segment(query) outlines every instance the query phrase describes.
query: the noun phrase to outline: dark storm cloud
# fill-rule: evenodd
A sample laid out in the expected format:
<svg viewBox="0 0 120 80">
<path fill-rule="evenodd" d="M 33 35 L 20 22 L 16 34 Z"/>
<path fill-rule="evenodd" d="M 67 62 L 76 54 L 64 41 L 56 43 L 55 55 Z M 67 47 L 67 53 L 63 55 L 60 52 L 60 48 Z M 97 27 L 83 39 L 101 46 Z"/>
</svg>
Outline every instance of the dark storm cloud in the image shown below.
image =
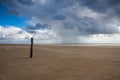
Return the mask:
<svg viewBox="0 0 120 80">
<path fill-rule="evenodd" d="M 63 22 L 62 25 L 63 23 L 63 28 L 68 29 L 74 29 L 75 28 L 74 25 L 68 22 Z"/>
<path fill-rule="evenodd" d="M 37 23 L 35 26 L 37 27 L 35 28 L 42 29 L 48 29 L 48 25 L 46 24 Z"/>
<path fill-rule="evenodd" d="M 69 6 L 73 6 L 78 2 L 81 0 L 54 0 L 57 5 L 61 7 L 65 7 L 64 8 Z"/>
<path fill-rule="evenodd" d="M 120 19 L 120 0 L 82 0 L 80 3 L 80 5 L 86 6 L 94 10 L 95 11 L 108 14 L 112 16 L 119 17 Z"/>
<path fill-rule="evenodd" d="M 33 5 L 33 1 L 31 0 L 18 0 L 19 3 L 26 5 Z"/>
<path fill-rule="evenodd" d="M 5 4 L 10 7 L 17 7 L 17 3 L 16 5 L 17 0 L 0 0 L 0 2 L 1 2 Z"/>
<path fill-rule="evenodd" d="M 31 33 L 36 33 L 37 30 L 41 30 L 50 29 L 50 27 L 46 24 L 36 23 L 35 26 L 28 26 L 24 29 L 28 32 Z"/>
<path fill-rule="evenodd" d="M 100 34 L 107 34 L 118 33 L 118 29 L 117 28 L 105 25 L 105 23 L 98 21 L 95 20 L 91 18 L 87 17 L 86 18 L 82 18 L 79 20 L 74 20 L 73 18 L 73 21 L 69 21 L 63 22 L 63 28 L 62 29 L 72 30 L 77 33 L 73 33 L 71 35 L 75 36 L 75 35 L 79 36 L 80 35 L 85 35 Z M 64 34 L 65 32 L 64 31 L 59 34 L 63 33 L 61 34 L 64 35 L 66 34 Z M 68 33 L 70 33 L 72 32 L 68 32 L 67 31 L 68 35 L 65 36 L 68 36 L 70 34 Z"/>
<path fill-rule="evenodd" d="M 97 21 L 91 18 L 85 17 L 87 18 L 82 19 L 81 24 L 82 25 L 84 25 L 82 27 L 78 27 L 79 30 L 83 29 L 81 30 L 85 32 L 88 34 L 106 34 L 117 33 L 118 32 L 117 28 L 115 28 L 110 26 L 104 25 L 106 24 L 100 21 Z"/>
<path fill-rule="evenodd" d="M 12 10 L 9 9 L 7 13 L 10 14 L 15 15 L 19 15 L 19 14 L 16 10 L 12 9 Z"/>
<path fill-rule="evenodd" d="M 25 5 L 33 5 L 33 1 L 31 0 L 0 0 L 0 2 L 2 2 L 9 6 L 14 7 L 18 5 L 18 3 Z"/>
<path fill-rule="evenodd" d="M 66 17 L 63 15 L 54 15 L 53 18 L 55 20 L 64 20 Z"/>
<path fill-rule="evenodd" d="M 0 40 L 6 40 L 8 39 L 0 36 Z"/>
<path fill-rule="evenodd" d="M 90 8 L 91 9 L 93 9 L 95 11 L 108 14 L 115 17 L 120 17 L 120 0 L 46 0 L 45 6 L 40 6 L 42 5 L 38 4 L 38 2 L 39 1 L 40 4 L 41 2 L 42 4 L 41 0 L 35 0 L 36 1 L 28 0 L 0 0 L 0 2 L 2 2 L 10 6 L 19 7 L 17 6 L 22 7 L 22 3 L 24 5 L 29 5 L 29 6 L 34 4 L 39 6 L 35 7 L 37 8 L 41 11 L 42 9 L 42 12 L 45 12 L 43 13 L 40 14 L 45 14 L 46 11 L 47 12 L 52 14 L 54 13 L 58 10 L 64 7 L 64 8 L 66 7 L 73 6 L 79 3 L 79 4 Z M 34 12 L 38 12 L 36 14 L 40 12 L 36 11 Z M 21 4 L 20 6 L 18 5 Z"/>
<path fill-rule="evenodd" d="M 41 16 L 39 17 L 44 17 L 44 19 L 46 15 L 48 18 L 48 15 L 54 14 L 61 10 L 61 8 L 65 8 L 66 7 L 75 5 L 76 1 L 77 0 L 45 0 L 45 4 L 43 0 L 33 0 L 35 1 L 29 0 L 0 0 L 0 2 L 2 2 L 9 6 L 11 9 L 11 10 L 15 8 L 16 8 L 16 11 L 20 13 L 21 15 L 21 13 L 25 13 L 25 12 L 29 13 L 28 16 L 35 16 L 36 14 L 37 17 Z M 28 6 L 23 6 L 26 5 Z M 32 7 L 30 6 L 33 5 Z M 22 11 L 19 11 L 20 10 Z"/>
</svg>

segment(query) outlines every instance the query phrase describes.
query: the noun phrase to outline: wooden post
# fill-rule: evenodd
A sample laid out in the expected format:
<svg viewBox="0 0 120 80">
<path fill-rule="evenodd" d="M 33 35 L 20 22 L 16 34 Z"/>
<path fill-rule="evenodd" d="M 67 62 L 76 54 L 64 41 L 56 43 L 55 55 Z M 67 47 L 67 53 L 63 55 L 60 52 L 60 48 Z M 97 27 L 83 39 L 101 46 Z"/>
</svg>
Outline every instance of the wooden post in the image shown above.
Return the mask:
<svg viewBox="0 0 120 80">
<path fill-rule="evenodd" d="M 33 38 L 31 38 L 31 42 L 30 53 L 30 58 L 32 58 L 33 54 Z"/>
</svg>

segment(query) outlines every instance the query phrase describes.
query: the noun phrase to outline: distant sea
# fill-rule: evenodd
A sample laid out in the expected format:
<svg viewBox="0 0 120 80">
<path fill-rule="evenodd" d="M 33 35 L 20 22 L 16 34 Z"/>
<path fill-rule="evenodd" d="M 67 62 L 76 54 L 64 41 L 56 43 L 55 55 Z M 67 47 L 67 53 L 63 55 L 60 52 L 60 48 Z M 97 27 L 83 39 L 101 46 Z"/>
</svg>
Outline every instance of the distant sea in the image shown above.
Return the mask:
<svg viewBox="0 0 120 80">
<path fill-rule="evenodd" d="M 78 46 L 83 46 L 81 45 L 86 46 L 120 46 L 120 43 L 73 43 L 75 42 L 71 43 L 67 43 L 55 42 L 50 42 L 52 43 L 48 42 L 44 42 L 44 41 L 40 43 L 35 41 L 34 40 L 34 44 L 39 44 L 37 45 L 43 44 L 41 45 L 45 44 L 49 44 L 47 45 L 51 44 L 55 45 L 54 44 L 67 45 L 71 45 L 75 46 L 73 45 Z M 26 39 L 28 40 L 22 40 L 24 41 L 20 40 L 21 41 L 17 40 L 19 41 L 16 40 L 12 41 L 4 40 L 0 42 L 0 44 L 30 44 L 30 40 Z"/>
<path fill-rule="evenodd" d="M 87 46 L 120 46 L 120 43 L 60 43 L 59 44 L 69 45 L 82 46 L 80 45 Z"/>
</svg>

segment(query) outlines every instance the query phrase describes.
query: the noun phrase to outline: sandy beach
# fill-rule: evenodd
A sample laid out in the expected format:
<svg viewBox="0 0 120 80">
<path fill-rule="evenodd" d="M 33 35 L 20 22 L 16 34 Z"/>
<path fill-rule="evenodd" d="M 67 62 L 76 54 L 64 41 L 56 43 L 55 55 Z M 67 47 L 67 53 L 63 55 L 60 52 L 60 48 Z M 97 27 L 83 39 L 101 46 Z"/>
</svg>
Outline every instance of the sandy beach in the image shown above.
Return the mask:
<svg viewBox="0 0 120 80">
<path fill-rule="evenodd" d="M 120 80 L 120 46 L 85 46 L 79 45 L 81 46 L 71 45 L 34 45 L 33 53 L 33 57 L 31 60 L 29 57 L 30 49 L 30 45 L 0 45 L 0 80 Z"/>
</svg>

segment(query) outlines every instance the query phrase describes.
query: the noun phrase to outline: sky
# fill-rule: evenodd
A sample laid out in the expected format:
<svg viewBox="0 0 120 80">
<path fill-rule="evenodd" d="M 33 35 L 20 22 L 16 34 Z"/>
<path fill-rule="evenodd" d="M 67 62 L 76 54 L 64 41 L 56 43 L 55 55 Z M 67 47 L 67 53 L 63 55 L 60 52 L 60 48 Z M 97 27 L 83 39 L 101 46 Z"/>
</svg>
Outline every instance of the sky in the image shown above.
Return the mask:
<svg viewBox="0 0 120 80">
<path fill-rule="evenodd" d="M 33 37 L 35 42 L 33 43 L 43 43 L 41 44 L 50 43 L 120 43 L 120 0 L 0 0 L 0 44 L 25 44 L 29 43 L 30 38 Z"/>
</svg>

